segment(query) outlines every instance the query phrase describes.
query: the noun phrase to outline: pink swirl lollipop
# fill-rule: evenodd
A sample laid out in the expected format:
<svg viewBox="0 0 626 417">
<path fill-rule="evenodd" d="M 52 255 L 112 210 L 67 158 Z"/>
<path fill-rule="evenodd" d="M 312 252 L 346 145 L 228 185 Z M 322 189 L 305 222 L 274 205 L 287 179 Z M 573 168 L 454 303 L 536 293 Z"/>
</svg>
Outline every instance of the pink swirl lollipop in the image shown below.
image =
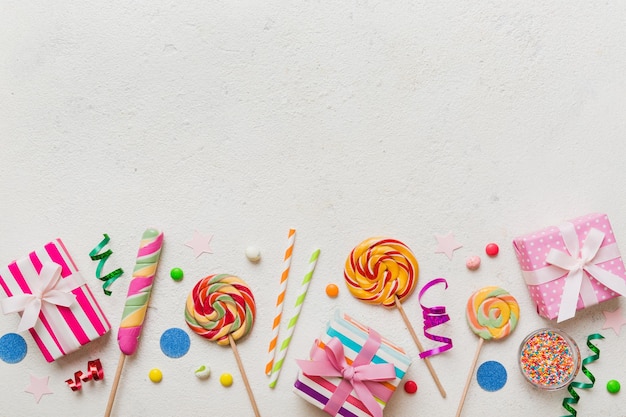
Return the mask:
<svg viewBox="0 0 626 417">
<path fill-rule="evenodd" d="M 185 312 L 185 319 L 189 327 L 196 333 L 220 345 L 230 345 L 234 354 L 256 417 L 260 417 L 260 413 L 253 394 L 235 342 L 249 333 L 254 321 L 256 309 L 255 302 L 251 289 L 241 278 L 228 274 L 215 274 L 200 280 L 194 287 L 187 298 Z"/>
</svg>

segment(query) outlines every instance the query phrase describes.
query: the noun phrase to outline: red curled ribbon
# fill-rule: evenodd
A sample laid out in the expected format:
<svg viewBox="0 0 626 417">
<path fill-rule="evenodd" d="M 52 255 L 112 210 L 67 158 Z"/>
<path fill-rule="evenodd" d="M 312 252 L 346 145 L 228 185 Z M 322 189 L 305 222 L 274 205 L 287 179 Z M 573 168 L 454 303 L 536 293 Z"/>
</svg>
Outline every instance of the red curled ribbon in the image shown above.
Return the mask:
<svg viewBox="0 0 626 417">
<path fill-rule="evenodd" d="M 426 284 L 419 292 L 418 299 L 423 310 L 424 328 L 424 335 L 429 339 L 434 341 L 443 343 L 443 345 L 423 352 L 419 354 L 420 358 L 424 359 L 424 358 L 442 353 L 453 348 L 452 340 L 446 337 L 430 334 L 428 330 L 450 320 L 449 316 L 446 312 L 445 306 L 426 307 L 422 304 L 421 299 L 426 291 L 433 286 L 440 283 L 445 283 L 445 289 L 449 288 L 447 282 L 444 278 L 435 278 Z"/>
<path fill-rule="evenodd" d="M 82 386 L 81 381 L 84 382 L 91 380 L 100 380 L 104 378 L 104 374 L 100 360 L 97 359 L 92 361 L 88 361 L 88 368 L 87 373 L 85 376 L 81 370 L 77 371 L 74 375 L 74 379 L 69 379 L 65 381 L 72 390 L 73 391 L 81 390 Z"/>
<path fill-rule="evenodd" d="M 369 328 L 369 337 L 350 366 L 347 362 L 344 353 L 343 346 L 338 338 L 334 337 L 322 348 L 317 345 L 311 353 L 311 360 L 296 360 L 304 375 L 324 377 L 342 377 L 341 381 L 325 406 L 323 410 L 335 417 L 353 389 L 357 396 L 373 417 L 383 417 L 382 409 L 372 393 L 374 389 L 372 385 L 387 380 L 392 380 L 396 378 L 395 367 L 392 363 L 372 364 L 371 362 L 381 344 L 381 336 L 375 331 Z"/>
</svg>

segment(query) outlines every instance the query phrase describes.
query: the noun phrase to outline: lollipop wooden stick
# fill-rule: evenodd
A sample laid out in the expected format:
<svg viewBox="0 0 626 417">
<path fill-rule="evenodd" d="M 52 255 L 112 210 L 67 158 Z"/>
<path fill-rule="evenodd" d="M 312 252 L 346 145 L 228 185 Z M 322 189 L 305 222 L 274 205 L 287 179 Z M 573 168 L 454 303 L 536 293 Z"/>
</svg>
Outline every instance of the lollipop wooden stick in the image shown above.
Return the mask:
<svg viewBox="0 0 626 417">
<path fill-rule="evenodd" d="M 516 327 L 519 317 L 519 305 L 513 296 L 503 289 L 495 286 L 489 286 L 481 289 L 474 293 L 469 299 L 467 304 L 466 313 L 467 322 L 472 331 L 479 336 L 479 342 L 462 395 L 455 417 L 460 416 L 484 340 L 501 339 L 509 335 Z"/>
<path fill-rule="evenodd" d="M 115 375 L 109 398 L 105 412 L 105 417 L 109 417 L 111 413 L 115 398 L 120 379 L 122 371 L 124 366 L 126 355 L 121 352 L 118 364 Z"/>
<path fill-rule="evenodd" d="M 464 405 L 465 401 L 472 379 L 477 363 L 479 356 L 484 340 L 480 337 L 477 349 L 474 356 L 466 382 L 457 411 L 455 417 L 460 417 L 462 409 Z"/>
<path fill-rule="evenodd" d="M 396 305 L 408 329 L 410 334 L 420 353 L 424 352 L 424 349 L 419 340 L 408 318 L 400 301 L 396 295 Z M 438 389 L 443 398 L 446 398 L 446 393 L 428 357 L 426 357 L 423 359 Z"/>
<path fill-rule="evenodd" d="M 229 333 L 229 342 L 232 349 L 245 386 L 248 395 L 255 415 L 256 417 L 260 417 L 260 413 L 256 402 L 243 365 L 243 364 L 239 355 L 235 341 Z"/>
<path fill-rule="evenodd" d="M 163 243 L 163 233 L 153 229 L 147 229 L 142 236 L 139 249 L 122 316 L 122 320 L 118 332 L 118 342 L 121 353 L 104 417 L 110 417 L 126 356 L 131 355 L 136 351 L 147 309 Z"/>
</svg>

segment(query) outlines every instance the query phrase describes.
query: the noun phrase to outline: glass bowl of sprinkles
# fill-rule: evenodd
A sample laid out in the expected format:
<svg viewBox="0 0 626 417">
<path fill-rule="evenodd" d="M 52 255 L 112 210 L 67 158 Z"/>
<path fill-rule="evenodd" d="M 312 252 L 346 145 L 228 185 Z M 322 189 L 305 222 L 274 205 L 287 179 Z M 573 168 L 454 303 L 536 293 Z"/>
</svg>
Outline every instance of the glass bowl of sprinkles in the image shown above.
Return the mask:
<svg viewBox="0 0 626 417">
<path fill-rule="evenodd" d="M 561 330 L 552 328 L 543 328 L 532 332 L 521 343 L 519 351 L 519 360 L 521 372 L 527 381 L 536 387 L 545 390 L 557 390 L 566 386 L 576 377 L 581 365 L 581 357 L 579 349 L 576 343 L 571 337 Z"/>
</svg>

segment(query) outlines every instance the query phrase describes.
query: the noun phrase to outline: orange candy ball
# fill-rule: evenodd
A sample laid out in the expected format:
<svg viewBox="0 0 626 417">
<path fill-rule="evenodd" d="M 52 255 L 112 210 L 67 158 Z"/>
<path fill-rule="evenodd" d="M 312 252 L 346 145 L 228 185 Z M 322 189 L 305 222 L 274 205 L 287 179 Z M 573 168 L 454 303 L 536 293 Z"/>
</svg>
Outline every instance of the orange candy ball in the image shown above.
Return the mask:
<svg viewBox="0 0 626 417">
<path fill-rule="evenodd" d="M 336 284 L 328 284 L 325 289 L 326 293 L 329 297 L 334 298 L 338 296 L 339 290 Z"/>
</svg>

